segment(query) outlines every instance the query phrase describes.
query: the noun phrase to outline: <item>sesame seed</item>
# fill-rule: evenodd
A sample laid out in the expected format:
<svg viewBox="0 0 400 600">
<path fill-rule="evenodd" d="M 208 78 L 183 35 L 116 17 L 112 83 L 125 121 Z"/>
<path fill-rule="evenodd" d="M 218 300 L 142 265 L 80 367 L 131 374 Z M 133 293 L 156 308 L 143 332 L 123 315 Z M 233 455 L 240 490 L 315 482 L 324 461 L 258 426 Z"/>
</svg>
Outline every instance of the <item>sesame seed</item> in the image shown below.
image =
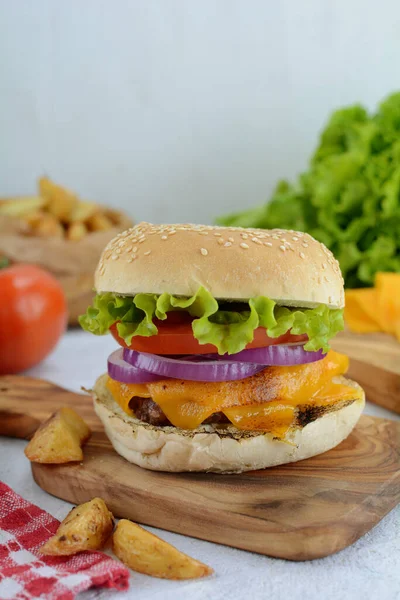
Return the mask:
<svg viewBox="0 0 400 600">
<path fill-rule="evenodd" d="M 301 257 L 299 258 L 305 259 L 305 254 L 302 252 L 300 252 L 299 256 Z"/>
<path fill-rule="evenodd" d="M 231 242 L 228 241 L 224 243 L 224 247 L 228 247 L 232 245 Z"/>
<path fill-rule="evenodd" d="M 270 247 L 271 247 L 274 245 L 270 242 L 264 242 L 264 245 Z"/>
<path fill-rule="evenodd" d="M 111 259 L 114 260 L 118 260 L 119 256 L 116 254 L 112 254 Z"/>
<path fill-rule="evenodd" d="M 229 237 L 228 240 L 229 242 L 233 243 L 235 241 L 233 237 Z"/>
<path fill-rule="evenodd" d="M 134 248 L 133 246 L 132 252 L 135 253 L 136 253 L 138 248 L 137 247 L 136 245 Z"/>
<path fill-rule="evenodd" d="M 280 245 L 279 247 L 284 253 L 286 251 L 286 247 L 284 245 Z"/>
<path fill-rule="evenodd" d="M 208 235 L 208 231 L 205 231 L 203 230 L 198 233 L 201 235 Z"/>
<path fill-rule="evenodd" d="M 299 238 L 295 236 L 293 236 L 292 239 L 294 241 L 298 241 Z"/>
<path fill-rule="evenodd" d="M 322 263 L 321 267 L 322 265 L 322 269 L 324 269 L 324 271 L 327 267 L 326 263 Z"/>
<path fill-rule="evenodd" d="M 308 244 L 304 242 L 302 244 L 303 247 L 307 248 L 308 246 Z"/>
<path fill-rule="evenodd" d="M 203 256 L 206 256 L 208 253 L 207 249 L 205 248 L 201 248 L 200 251 Z"/>
<path fill-rule="evenodd" d="M 133 262 L 134 258 L 135 257 L 130 256 L 132 257 L 129 257 L 127 262 L 129 263 Z"/>
<path fill-rule="evenodd" d="M 149 251 L 144 252 L 144 256 L 148 256 L 151 252 L 151 250 L 147 250 Z"/>
<path fill-rule="evenodd" d="M 169 234 L 170 236 L 176 234 L 176 230 L 171 230 L 168 232 L 168 236 Z"/>
<path fill-rule="evenodd" d="M 140 244 L 144 242 L 145 240 L 145 238 L 139 239 L 139 242 L 138 243 Z"/>
<path fill-rule="evenodd" d="M 167 240 L 168 239 L 166 235 L 162 235 L 164 236 L 161 236 L 161 240 Z"/>
<path fill-rule="evenodd" d="M 225 244 L 224 243 L 224 239 L 222 238 L 218 238 L 218 239 L 217 241 L 219 245 Z"/>
<path fill-rule="evenodd" d="M 324 276 L 324 281 L 327 283 L 331 282 L 330 281 L 328 277 Z"/>
<path fill-rule="evenodd" d="M 241 236 L 243 239 L 247 239 L 248 238 L 248 234 L 244 233 L 242 233 Z"/>
<path fill-rule="evenodd" d="M 242 242 L 241 244 L 240 242 L 240 247 L 246 249 L 250 248 L 248 247 L 250 246 L 246 243 Z"/>
<path fill-rule="evenodd" d="M 218 232 L 214 232 L 214 236 L 219 237 L 223 236 L 222 235 L 222 234 Z"/>
</svg>

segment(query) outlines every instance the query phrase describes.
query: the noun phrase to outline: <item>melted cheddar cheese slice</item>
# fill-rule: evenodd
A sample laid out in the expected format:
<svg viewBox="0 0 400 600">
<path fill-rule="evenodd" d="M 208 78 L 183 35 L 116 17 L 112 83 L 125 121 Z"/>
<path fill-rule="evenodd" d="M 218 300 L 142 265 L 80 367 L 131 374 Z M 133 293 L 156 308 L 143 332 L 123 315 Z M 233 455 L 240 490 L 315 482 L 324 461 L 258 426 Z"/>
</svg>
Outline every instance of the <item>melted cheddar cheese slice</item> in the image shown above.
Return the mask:
<svg viewBox="0 0 400 600">
<path fill-rule="evenodd" d="M 361 399 L 362 395 L 358 389 L 332 381 L 333 377 L 345 373 L 348 367 L 348 357 L 331 350 L 324 359 L 310 364 L 287 367 L 270 367 L 249 378 L 230 382 L 195 382 L 184 380 L 168 379 L 146 384 L 123 384 L 109 378 L 107 385 L 114 398 L 126 413 L 135 416 L 128 404 L 133 397 L 150 398 L 158 404 L 168 419 L 174 426 L 184 429 L 194 429 L 214 413 L 223 412 L 226 416 L 238 429 L 268 431 L 280 437 L 296 422 L 296 409 L 302 405 L 324 406 L 337 404 L 349 400 Z"/>
</svg>

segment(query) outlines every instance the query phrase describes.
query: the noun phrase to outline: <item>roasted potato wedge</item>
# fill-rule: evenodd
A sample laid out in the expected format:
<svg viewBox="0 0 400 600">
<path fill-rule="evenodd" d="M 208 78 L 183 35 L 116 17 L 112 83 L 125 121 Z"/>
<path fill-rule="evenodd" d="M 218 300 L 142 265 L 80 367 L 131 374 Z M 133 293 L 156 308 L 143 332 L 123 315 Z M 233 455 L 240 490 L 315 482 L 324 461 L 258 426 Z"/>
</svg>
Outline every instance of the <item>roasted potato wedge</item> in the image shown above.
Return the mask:
<svg viewBox="0 0 400 600">
<path fill-rule="evenodd" d="M 91 432 L 83 419 L 72 409 L 65 407 L 60 409 L 38 428 L 33 437 L 25 449 L 25 454 L 31 462 L 35 462 L 49 464 L 59 464 L 83 460 L 82 445 L 87 441 L 90 436 Z"/>
<path fill-rule="evenodd" d="M 78 241 L 85 237 L 85 236 L 88 232 L 88 230 L 85 224 L 81 222 L 75 222 L 68 226 L 66 236 L 69 241 Z"/>
<path fill-rule="evenodd" d="M 202 563 L 184 554 L 168 543 L 136 524 L 128 520 L 123 519 L 119 521 L 113 536 L 113 550 L 115 554 L 122 562 L 135 571 L 156 577 L 179 580 L 197 578 L 207 576 L 213 573 L 213 569 Z"/>
<path fill-rule="evenodd" d="M 87 222 L 88 226 L 91 231 L 105 231 L 113 227 L 113 222 L 105 214 L 99 213 L 92 216 Z"/>
<path fill-rule="evenodd" d="M 41 177 L 38 184 L 40 194 L 47 202 L 47 208 L 50 213 L 60 221 L 64 222 L 68 222 L 70 216 L 75 208 L 78 204 L 78 200 L 77 196 L 67 189 L 55 184 L 49 179 L 46 177 Z"/>
<path fill-rule="evenodd" d="M 0 214 L 19 218 L 24 217 L 43 208 L 46 204 L 46 200 L 39 196 L 29 196 L 25 197 L 18 197 L 0 200 Z"/>
<path fill-rule="evenodd" d="M 96 203 L 87 201 L 79 201 L 72 211 L 69 217 L 69 223 L 81 222 L 83 223 L 98 213 L 99 209 L 98 205 Z"/>
<path fill-rule="evenodd" d="M 53 237 L 64 238 L 64 230 L 60 222 L 53 215 L 48 213 L 44 213 L 41 218 L 36 220 L 32 226 L 33 231 L 34 235 L 41 237 Z"/>
<path fill-rule="evenodd" d="M 95 498 L 90 501 L 75 507 L 62 522 L 57 530 L 56 534 L 47 541 L 39 550 L 41 554 L 55 556 L 72 555 L 85 550 L 98 550 L 104 547 L 105 544 L 111 535 L 114 527 L 114 519 L 112 514 L 108 509 L 104 501 L 100 498 Z"/>
<path fill-rule="evenodd" d="M 123 220 L 123 214 L 121 211 L 114 209 L 108 208 L 104 208 L 103 211 L 104 215 L 110 220 L 113 225 L 118 225 L 121 221 L 122 218 Z"/>
<path fill-rule="evenodd" d="M 34 228 L 45 218 L 46 218 L 47 214 L 44 210 L 40 209 L 41 210 L 38 210 L 28 214 L 29 215 L 24 216 L 24 220 L 30 227 Z"/>
</svg>

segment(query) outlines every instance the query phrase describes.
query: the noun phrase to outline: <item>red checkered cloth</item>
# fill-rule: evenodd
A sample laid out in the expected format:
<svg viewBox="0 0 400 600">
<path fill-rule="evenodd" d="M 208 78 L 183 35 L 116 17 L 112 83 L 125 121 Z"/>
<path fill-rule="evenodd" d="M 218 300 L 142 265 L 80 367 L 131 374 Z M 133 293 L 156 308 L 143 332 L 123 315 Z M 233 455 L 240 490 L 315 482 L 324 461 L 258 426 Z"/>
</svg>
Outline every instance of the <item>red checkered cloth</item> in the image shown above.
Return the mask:
<svg viewBox="0 0 400 600">
<path fill-rule="evenodd" d="M 129 572 L 122 564 L 99 552 L 83 552 L 70 557 L 44 557 L 38 551 L 39 547 L 56 532 L 59 522 L 49 514 L 22 498 L 6 485 L 0 481 L 0 600 L 29 600 L 33 598 L 40 598 L 50 600 L 72 600 L 78 593 L 94 586 L 98 586 L 126 590 L 129 586 Z"/>
</svg>

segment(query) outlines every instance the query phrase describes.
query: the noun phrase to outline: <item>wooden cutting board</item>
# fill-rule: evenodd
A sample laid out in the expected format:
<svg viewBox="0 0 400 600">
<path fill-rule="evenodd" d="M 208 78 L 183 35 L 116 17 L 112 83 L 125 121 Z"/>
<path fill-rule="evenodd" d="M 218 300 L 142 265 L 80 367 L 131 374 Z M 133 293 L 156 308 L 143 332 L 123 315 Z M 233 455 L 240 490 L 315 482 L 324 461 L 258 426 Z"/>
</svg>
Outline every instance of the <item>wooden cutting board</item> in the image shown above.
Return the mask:
<svg viewBox="0 0 400 600">
<path fill-rule="evenodd" d="M 350 359 L 349 377 L 357 381 L 364 388 L 368 400 L 383 407 L 400 414 L 400 343 L 392 336 L 383 333 L 365 334 L 356 334 L 346 331 L 340 333 L 332 342 L 333 349 L 348 355 Z"/>
<path fill-rule="evenodd" d="M 327 556 L 348 546 L 379 522 L 400 500 L 400 423 L 363 415 L 353 433 L 335 449 L 316 457 L 296 463 L 238 475 L 194 474 L 172 474 L 147 471 L 129 463 L 115 453 L 103 432 L 88 396 L 69 392 L 47 382 L 15 376 L 0 377 L 0 434 L 29 438 L 40 422 L 58 407 L 70 405 L 84 417 L 94 432 L 84 451 L 83 463 L 64 465 L 31 465 L 35 481 L 47 492 L 76 504 L 101 495 L 115 515 L 190 536 L 272 556 L 294 560 L 306 560 Z"/>
</svg>

